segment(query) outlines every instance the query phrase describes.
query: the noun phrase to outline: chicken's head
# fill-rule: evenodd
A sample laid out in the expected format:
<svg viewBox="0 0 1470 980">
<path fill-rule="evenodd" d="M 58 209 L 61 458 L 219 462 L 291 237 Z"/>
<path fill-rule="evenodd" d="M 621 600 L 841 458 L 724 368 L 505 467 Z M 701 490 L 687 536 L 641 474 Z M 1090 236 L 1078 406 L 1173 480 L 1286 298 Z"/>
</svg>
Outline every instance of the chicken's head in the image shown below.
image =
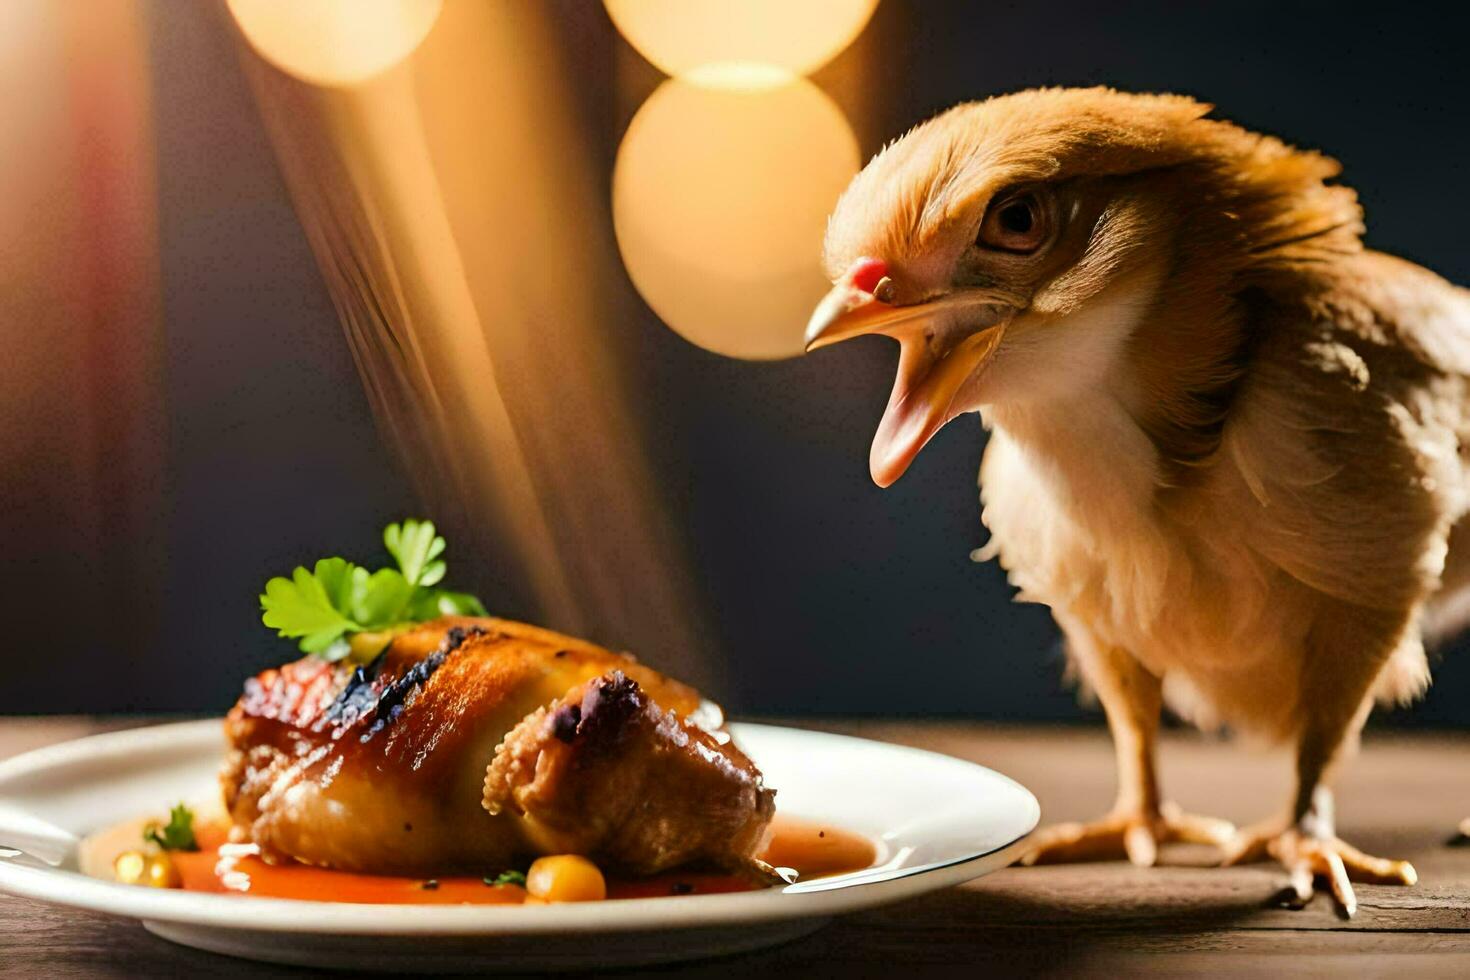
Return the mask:
<svg viewBox="0 0 1470 980">
<path fill-rule="evenodd" d="M 1028 91 L 957 107 L 918 126 L 880 152 L 853 180 L 829 220 L 823 261 L 834 284 L 807 326 L 808 349 L 871 332 L 896 338 L 901 346 L 897 378 L 872 446 L 869 464 L 874 482 L 885 487 L 900 477 L 926 442 L 955 416 L 990 406 L 1061 397 L 1101 382 L 1118 365 L 1138 320 L 1159 304 L 1163 281 L 1180 275 L 1225 276 L 1272 234 L 1358 212 L 1350 191 L 1321 184 L 1337 170 L 1333 161 L 1204 117 L 1211 107 L 1183 97 L 1126 94 L 1104 89 L 1053 89 Z"/>
</svg>

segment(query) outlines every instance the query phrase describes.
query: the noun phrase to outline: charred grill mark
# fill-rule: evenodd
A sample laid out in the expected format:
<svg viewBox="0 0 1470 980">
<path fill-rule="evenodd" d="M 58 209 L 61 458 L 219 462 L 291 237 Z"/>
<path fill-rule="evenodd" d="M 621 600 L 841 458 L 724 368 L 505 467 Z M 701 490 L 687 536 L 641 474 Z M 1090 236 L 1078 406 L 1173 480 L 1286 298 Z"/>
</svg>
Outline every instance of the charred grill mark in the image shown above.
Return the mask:
<svg viewBox="0 0 1470 980">
<path fill-rule="evenodd" d="M 467 629 L 459 626 L 454 626 L 447 631 L 445 639 L 441 645 L 440 650 L 446 654 L 458 648 L 468 637 L 486 635 L 487 631 L 483 627 L 473 626 Z"/>
<path fill-rule="evenodd" d="M 376 682 L 385 659 L 386 649 L 370 663 L 356 668 L 339 696 L 316 723 L 312 726 L 314 731 L 320 731 L 328 727 L 332 727 L 334 737 L 340 737 L 340 734 L 372 710 L 377 700 Z"/>
<path fill-rule="evenodd" d="M 378 696 L 374 708 L 375 717 L 371 726 L 359 738 L 365 744 L 386 727 L 395 722 L 401 715 L 409 695 L 424 683 L 445 662 L 449 655 L 460 647 L 469 637 L 483 635 L 487 632 L 478 626 L 467 629 L 456 626 L 448 630 L 443 641 L 438 649 L 406 670 L 402 676 L 386 685 Z"/>
<path fill-rule="evenodd" d="M 370 663 L 356 668 L 333 703 L 312 726 L 313 731 L 331 730 L 331 737 L 336 740 L 369 716 L 373 717 L 372 725 L 360 738 L 364 743 L 400 716 L 409 695 L 420 686 L 469 638 L 486 634 L 486 629 L 476 626 L 471 628 L 455 627 L 449 629 L 438 649 L 410 667 L 397 679 L 383 680 L 391 644 Z"/>
</svg>

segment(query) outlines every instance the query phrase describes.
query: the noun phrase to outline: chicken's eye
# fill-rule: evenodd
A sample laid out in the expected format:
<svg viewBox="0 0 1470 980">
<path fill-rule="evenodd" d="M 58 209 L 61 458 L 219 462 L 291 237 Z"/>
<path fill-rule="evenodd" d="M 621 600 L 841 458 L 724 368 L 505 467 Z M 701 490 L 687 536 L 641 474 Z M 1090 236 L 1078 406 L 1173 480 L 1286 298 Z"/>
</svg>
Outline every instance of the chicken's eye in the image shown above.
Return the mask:
<svg viewBox="0 0 1470 980">
<path fill-rule="evenodd" d="M 1032 252 L 1041 245 L 1046 238 L 1048 230 L 1045 212 L 1034 192 L 997 199 L 987 210 L 975 243 L 982 248 L 1023 254 Z"/>
</svg>

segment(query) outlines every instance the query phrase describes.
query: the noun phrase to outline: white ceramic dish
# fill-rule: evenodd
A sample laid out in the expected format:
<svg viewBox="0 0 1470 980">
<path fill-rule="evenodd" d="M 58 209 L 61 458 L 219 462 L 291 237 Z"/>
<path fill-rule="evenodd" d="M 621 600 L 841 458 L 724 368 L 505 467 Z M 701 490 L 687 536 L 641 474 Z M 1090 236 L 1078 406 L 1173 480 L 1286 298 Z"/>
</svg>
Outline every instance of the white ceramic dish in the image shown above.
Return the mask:
<svg viewBox="0 0 1470 980">
<path fill-rule="evenodd" d="M 77 838 L 119 821 L 210 792 L 224 747 L 220 723 L 203 721 L 131 730 L 56 745 L 0 763 L 0 891 L 138 920 L 156 935 L 202 949 L 270 962 L 376 970 L 509 970 L 628 966 L 740 952 L 774 945 L 814 931 L 833 917 L 958 884 L 1010 864 L 1040 816 L 1037 801 L 1023 786 L 989 769 L 935 753 L 831 734 L 750 724 L 732 725 L 733 734 L 777 789 L 780 812 L 829 822 L 880 841 L 879 864 L 865 871 L 755 892 L 540 906 L 409 906 L 308 902 L 159 890 L 95 880 L 76 871 Z"/>
</svg>

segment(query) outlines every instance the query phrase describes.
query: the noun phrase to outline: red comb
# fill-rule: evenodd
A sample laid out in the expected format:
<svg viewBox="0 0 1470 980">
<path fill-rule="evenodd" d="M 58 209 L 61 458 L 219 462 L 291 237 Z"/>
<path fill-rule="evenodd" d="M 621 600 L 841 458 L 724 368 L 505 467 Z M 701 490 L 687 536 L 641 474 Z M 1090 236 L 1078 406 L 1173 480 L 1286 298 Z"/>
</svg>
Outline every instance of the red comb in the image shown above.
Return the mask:
<svg viewBox="0 0 1470 980">
<path fill-rule="evenodd" d="M 872 258 L 860 258 L 851 267 L 847 277 L 850 284 L 857 289 L 872 294 L 880 280 L 887 275 L 887 265 L 883 260 Z"/>
</svg>

